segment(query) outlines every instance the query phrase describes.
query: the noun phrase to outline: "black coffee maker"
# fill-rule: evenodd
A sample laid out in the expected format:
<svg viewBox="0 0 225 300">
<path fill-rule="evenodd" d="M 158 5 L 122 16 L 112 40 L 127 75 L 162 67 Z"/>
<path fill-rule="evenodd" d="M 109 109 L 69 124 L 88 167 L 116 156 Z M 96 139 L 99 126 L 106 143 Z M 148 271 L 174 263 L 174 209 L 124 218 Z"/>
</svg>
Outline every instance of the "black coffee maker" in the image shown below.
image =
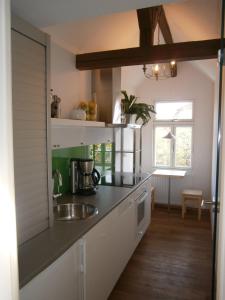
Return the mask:
<svg viewBox="0 0 225 300">
<path fill-rule="evenodd" d="M 98 183 L 100 180 L 100 174 L 94 167 L 94 163 L 93 159 L 82 159 L 74 158 L 72 159 L 71 160 L 71 190 L 72 194 L 88 195 L 95 194 L 96 192 L 96 187 Z"/>
</svg>

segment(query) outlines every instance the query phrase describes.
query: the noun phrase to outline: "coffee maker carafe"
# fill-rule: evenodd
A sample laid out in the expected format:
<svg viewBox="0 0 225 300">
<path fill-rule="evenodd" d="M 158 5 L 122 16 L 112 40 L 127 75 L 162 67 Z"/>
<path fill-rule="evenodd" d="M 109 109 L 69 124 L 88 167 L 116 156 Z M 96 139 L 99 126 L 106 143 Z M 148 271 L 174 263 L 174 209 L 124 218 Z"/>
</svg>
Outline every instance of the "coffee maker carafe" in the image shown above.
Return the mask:
<svg viewBox="0 0 225 300">
<path fill-rule="evenodd" d="M 98 171 L 94 168 L 94 163 L 93 159 L 80 159 L 74 158 L 72 159 L 71 160 L 71 190 L 72 194 L 88 195 L 95 194 L 96 192 L 96 186 L 100 180 L 100 175 Z"/>
</svg>

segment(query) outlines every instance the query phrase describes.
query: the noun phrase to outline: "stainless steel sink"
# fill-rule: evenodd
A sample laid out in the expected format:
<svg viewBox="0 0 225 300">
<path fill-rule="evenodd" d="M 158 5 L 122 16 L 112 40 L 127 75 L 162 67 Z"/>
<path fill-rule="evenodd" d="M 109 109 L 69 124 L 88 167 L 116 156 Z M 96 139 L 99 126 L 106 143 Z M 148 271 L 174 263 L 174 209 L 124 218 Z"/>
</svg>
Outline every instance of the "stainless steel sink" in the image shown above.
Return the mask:
<svg viewBox="0 0 225 300">
<path fill-rule="evenodd" d="M 69 220 L 73 220 L 77 219 L 82 220 L 86 219 L 98 214 L 98 210 L 97 209 L 94 205 L 82 203 L 69 203 L 65 204 L 58 204 L 56 208 L 56 220 L 60 220 L 64 221 Z"/>
</svg>

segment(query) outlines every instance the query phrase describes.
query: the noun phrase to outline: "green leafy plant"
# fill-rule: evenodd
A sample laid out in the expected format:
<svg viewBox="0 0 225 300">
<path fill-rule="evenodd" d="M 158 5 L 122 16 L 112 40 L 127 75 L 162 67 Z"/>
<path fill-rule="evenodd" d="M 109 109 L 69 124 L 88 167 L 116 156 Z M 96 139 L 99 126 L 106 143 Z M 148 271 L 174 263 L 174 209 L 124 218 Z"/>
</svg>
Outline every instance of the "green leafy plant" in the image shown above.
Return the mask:
<svg viewBox="0 0 225 300">
<path fill-rule="evenodd" d="M 147 124 L 151 118 L 151 114 L 149 113 L 156 113 L 154 107 L 154 105 L 149 105 L 145 103 L 136 103 L 137 99 L 137 97 L 133 95 L 128 96 L 127 92 L 123 90 L 123 91 L 120 92 L 123 94 L 124 98 L 121 99 L 122 109 L 123 113 L 126 114 L 136 114 L 136 120 L 134 121 L 138 121 L 140 118 L 142 121 L 143 125 Z"/>
</svg>

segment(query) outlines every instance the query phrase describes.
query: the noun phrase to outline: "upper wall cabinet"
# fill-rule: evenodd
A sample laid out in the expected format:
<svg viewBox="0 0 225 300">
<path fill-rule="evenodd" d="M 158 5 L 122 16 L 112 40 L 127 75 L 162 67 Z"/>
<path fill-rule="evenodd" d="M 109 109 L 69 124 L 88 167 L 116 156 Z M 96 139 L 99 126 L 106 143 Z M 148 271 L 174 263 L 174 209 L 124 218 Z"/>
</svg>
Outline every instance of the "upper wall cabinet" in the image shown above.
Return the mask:
<svg viewBox="0 0 225 300">
<path fill-rule="evenodd" d="M 12 85 L 13 111 L 14 153 L 15 175 L 15 190 L 18 238 L 20 244 L 49 227 L 48 170 L 48 155 L 47 134 L 48 130 L 47 126 L 48 114 L 47 97 L 46 92 L 48 79 L 47 75 L 48 55 L 48 41 L 47 36 L 30 25 L 17 18 L 13 17 L 12 26 Z"/>
<path fill-rule="evenodd" d="M 66 148 L 87 145 L 105 143 L 109 143 L 113 142 L 113 132 L 112 128 L 105 128 L 105 122 L 80 121 L 57 119 L 51 119 L 51 139 L 52 149 L 61 148 Z"/>
</svg>

